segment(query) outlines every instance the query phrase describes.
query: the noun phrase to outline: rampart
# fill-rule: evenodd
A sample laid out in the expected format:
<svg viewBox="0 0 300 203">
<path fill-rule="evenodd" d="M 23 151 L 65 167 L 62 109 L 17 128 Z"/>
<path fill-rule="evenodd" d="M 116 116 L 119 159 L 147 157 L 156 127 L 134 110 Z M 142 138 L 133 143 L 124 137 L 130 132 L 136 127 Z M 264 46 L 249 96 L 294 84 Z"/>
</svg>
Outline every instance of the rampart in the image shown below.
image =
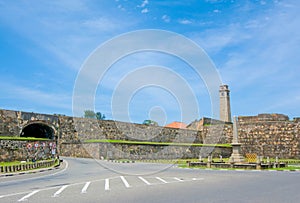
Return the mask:
<svg viewBox="0 0 300 203">
<path fill-rule="evenodd" d="M 56 142 L 59 147 L 58 150 L 59 154 L 64 156 L 87 157 L 102 158 L 100 157 L 117 158 L 144 159 L 166 159 L 189 158 L 197 158 L 201 152 L 205 157 L 208 153 L 212 153 L 226 157 L 231 154 L 230 148 L 205 146 L 190 146 L 191 143 L 203 144 L 203 134 L 198 130 L 168 128 L 135 124 L 106 120 L 101 120 L 81 118 L 77 118 L 65 116 L 36 114 L 34 113 L 10 111 L 8 110 L 0 110 L 0 136 L 20 137 L 25 127 L 28 126 L 38 124 L 41 132 L 45 126 L 53 128 L 53 142 Z M 4 160 L 9 160 L 13 151 L 7 147 L 3 149 L 9 151 L 6 156 L 0 157 Z M 129 143 L 116 143 L 113 141 L 129 141 Z M 111 143 L 103 142 L 103 140 L 111 141 Z M 185 145 L 172 145 L 172 143 L 179 144 Z M 16 159 L 21 159 L 25 157 L 20 157 Z"/>
<path fill-rule="evenodd" d="M 204 156 L 211 154 L 218 156 L 228 157 L 231 152 L 231 148 L 219 147 L 196 146 L 182 145 L 170 145 L 170 143 L 227 144 L 232 142 L 232 124 L 219 122 L 214 119 L 211 123 L 207 118 L 200 123 L 194 122 L 189 129 L 183 129 L 167 128 L 137 124 L 126 123 L 107 120 L 102 121 L 94 119 L 76 118 L 66 116 L 50 115 L 4 110 L 0 110 L 0 136 L 20 137 L 25 127 L 34 124 L 38 125 L 41 131 L 48 125 L 48 132 L 53 133 L 53 139 L 48 141 L 57 143 L 59 147 L 57 151 L 60 155 L 69 156 L 102 158 L 100 157 L 117 158 L 144 159 L 153 159 L 164 158 L 168 159 L 179 158 L 197 158 L 200 154 Z M 300 119 L 289 120 L 287 116 L 279 114 L 261 114 L 257 116 L 240 116 L 238 120 L 239 141 L 242 143 L 242 153 L 255 153 L 260 156 L 264 156 L 286 158 L 300 158 Z M 9 148 L 9 144 L 1 144 L 1 156 L 1 160 L 8 160 L 16 154 L 21 154 L 18 150 Z M 113 142 L 116 140 L 137 142 L 135 143 L 127 143 Z M 23 147 L 25 143 L 17 146 Z M 29 152 L 35 153 L 33 149 Z M 109 140 L 109 143 L 102 140 Z M 161 144 L 151 144 L 152 142 Z M 50 153 L 48 151 L 43 154 Z"/>
<path fill-rule="evenodd" d="M 298 118 L 294 118 L 291 122 L 287 116 L 280 114 L 259 114 L 258 116 L 248 117 L 244 117 L 242 116 L 238 117 L 239 122 L 239 126 L 238 130 L 239 134 L 239 140 L 242 144 L 242 153 L 254 153 L 261 156 L 267 157 L 267 156 L 271 157 L 288 158 L 296 158 L 300 159 L 300 121 Z"/>
</svg>

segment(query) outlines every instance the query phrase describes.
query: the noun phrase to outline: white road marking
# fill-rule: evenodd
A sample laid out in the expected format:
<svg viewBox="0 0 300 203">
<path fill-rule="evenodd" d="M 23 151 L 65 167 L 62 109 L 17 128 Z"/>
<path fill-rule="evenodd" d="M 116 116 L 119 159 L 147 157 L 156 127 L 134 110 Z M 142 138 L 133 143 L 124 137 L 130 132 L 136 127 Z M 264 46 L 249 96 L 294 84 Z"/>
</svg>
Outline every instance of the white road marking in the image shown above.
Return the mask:
<svg viewBox="0 0 300 203">
<path fill-rule="evenodd" d="M 91 182 L 86 182 L 86 183 L 83 188 L 82 187 L 81 193 L 87 193 L 87 190 Z"/>
<path fill-rule="evenodd" d="M 123 176 L 120 176 L 120 177 L 124 184 L 126 188 L 127 188 L 131 187 L 127 181 Z"/>
<path fill-rule="evenodd" d="M 65 159 L 64 161 L 66 164 L 65 168 L 62 170 L 52 174 L 46 175 L 47 176 L 53 176 L 63 172 L 67 170 L 68 168 L 68 163 Z M 44 177 L 45 177 L 45 176 L 44 175 Z"/>
<path fill-rule="evenodd" d="M 31 191 L 15 193 L 3 195 L 0 195 L 0 199 L 1 199 L 12 196 L 21 195 L 26 195 L 19 200 L 20 201 L 25 201 L 31 196 L 41 191 L 45 191 L 54 189 L 58 189 L 53 195 L 53 197 L 56 197 L 64 191 L 67 187 L 79 185 L 84 185 L 81 191 L 81 193 L 86 193 L 91 183 L 102 181 L 105 181 L 105 190 L 110 190 L 109 179 L 112 179 L 121 178 L 121 179 L 126 188 L 132 187 L 128 182 L 124 176 L 117 176 L 115 177 L 108 178 L 104 179 L 100 179 L 86 182 L 80 182 L 66 185 L 62 186 L 58 186 Z M 181 182 L 202 180 L 205 178 L 192 178 L 189 180 L 185 180 L 175 177 L 172 178 L 175 180 Z M 153 185 L 153 183 L 148 182 L 146 179 L 140 176 L 141 177 L 137 177 L 147 185 Z M 168 182 L 164 179 L 159 177 L 154 177 L 164 183 L 176 183 L 174 182 Z"/>
<path fill-rule="evenodd" d="M 198 180 L 203 180 L 205 178 L 194 178 L 192 179 L 193 181 Z"/>
<path fill-rule="evenodd" d="M 137 177 L 145 183 L 145 184 L 150 185 L 152 184 L 146 180 L 142 177 Z"/>
<path fill-rule="evenodd" d="M 105 190 L 110 190 L 109 185 L 109 179 L 105 179 Z"/>
<path fill-rule="evenodd" d="M 183 180 L 176 177 L 173 178 L 176 180 L 182 182 Z"/>
<path fill-rule="evenodd" d="M 31 196 L 35 194 L 41 190 L 36 190 L 26 195 L 17 201 L 25 201 Z"/>
<path fill-rule="evenodd" d="M 169 183 L 163 179 L 159 177 L 156 177 L 156 179 L 157 179 L 164 183 Z"/>
<path fill-rule="evenodd" d="M 55 197 L 59 196 L 60 193 L 64 191 L 62 190 L 64 190 L 70 185 L 65 185 L 61 187 L 58 191 L 54 193 L 53 197 Z"/>
</svg>

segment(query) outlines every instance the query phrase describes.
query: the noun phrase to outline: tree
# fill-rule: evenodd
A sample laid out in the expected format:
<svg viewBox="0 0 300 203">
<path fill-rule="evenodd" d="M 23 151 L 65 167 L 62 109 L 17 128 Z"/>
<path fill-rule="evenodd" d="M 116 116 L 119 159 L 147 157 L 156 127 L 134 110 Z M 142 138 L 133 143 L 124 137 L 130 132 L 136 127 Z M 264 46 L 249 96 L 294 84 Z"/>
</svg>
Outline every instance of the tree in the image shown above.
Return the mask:
<svg viewBox="0 0 300 203">
<path fill-rule="evenodd" d="M 156 121 L 150 120 L 144 120 L 143 124 L 146 125 L 158 126 L 158 123 Z"/>
<path fill-rule="evenodd" d="M 106 116 L 105 118 L 105 114 L 100 113 L 102 112 L 97 112 L 96 115 L 96 119 L 101 120 L 105 120 Z"/>
<path fill-rule="evenodd" d="M 94 111 L 90 110 L 85 110 L 84 113 L 84 117 L 87 118 L 96 118 L 96 115 Z"/>
</svg>

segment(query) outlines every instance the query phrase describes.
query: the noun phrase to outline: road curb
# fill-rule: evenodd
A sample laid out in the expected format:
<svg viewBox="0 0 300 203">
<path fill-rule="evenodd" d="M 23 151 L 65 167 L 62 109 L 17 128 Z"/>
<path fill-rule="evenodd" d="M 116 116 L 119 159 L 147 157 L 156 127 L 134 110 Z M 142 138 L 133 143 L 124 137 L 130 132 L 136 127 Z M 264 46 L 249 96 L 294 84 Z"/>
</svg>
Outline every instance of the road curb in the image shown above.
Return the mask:
<svg viewBox="0 0 300 203">
<path fill-rule="evenodd" d="M 292 169 L 288 170 L 290 169 L 278 170 L 271 170 L 265 169 L 267 170 L 257 169 L 258 170 L 254 169 L 249 169 L 251 170 L 243 169 L 234 169 L 218 168 L 182 168 L 184 169 L 200 170 L 211 171 L 229 171 L 246 172 L 266 172 L 264 171 L 273 172 L 296 172 L 294 173 L 300 172 L 300 169 Z M 181 167 L 176 166 L 178 167 L 176 168 L 181 168 Z"/>
<path fill-rule="evenodd" d="M 48 168 L 43 168 L 31 170 L 24 171 L 20 171 L 12 173 L 5 173 L 0 175 L 0 179 L 2 177 L 7 177 L 21 175 L 30 174 L 37 173 L 41 173 L 47 171 L 62 169 L 65 167 L 65 163 L 64 165 L 62 161 L 62 165 L 61 162 L 59 165 L 50 167 Z"/>
<path fill-rule="evenodd" d="M 126 161 L 112 160 L 107 160 L 108 162 L 121 163 L 135 163 L 135 161 L 131 160 Z"/>
</svg>

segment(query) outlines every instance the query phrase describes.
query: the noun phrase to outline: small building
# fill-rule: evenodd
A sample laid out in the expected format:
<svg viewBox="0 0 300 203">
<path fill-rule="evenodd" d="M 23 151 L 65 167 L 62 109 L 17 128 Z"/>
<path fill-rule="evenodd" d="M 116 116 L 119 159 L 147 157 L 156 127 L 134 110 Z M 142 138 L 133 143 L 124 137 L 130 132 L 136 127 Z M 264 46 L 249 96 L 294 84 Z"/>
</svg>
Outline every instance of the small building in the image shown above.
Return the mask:
<svg viewBox="0 0 300 203">
<path fill-rule="evenodd" d="M 176 122 L 171 122 L 173 123 L 168 124 L 165 126 L 164 127 L 172 128 L 185 129 L 187 128 L 187 125 L 185 123 L 174 121 Z"/>
</svg>

